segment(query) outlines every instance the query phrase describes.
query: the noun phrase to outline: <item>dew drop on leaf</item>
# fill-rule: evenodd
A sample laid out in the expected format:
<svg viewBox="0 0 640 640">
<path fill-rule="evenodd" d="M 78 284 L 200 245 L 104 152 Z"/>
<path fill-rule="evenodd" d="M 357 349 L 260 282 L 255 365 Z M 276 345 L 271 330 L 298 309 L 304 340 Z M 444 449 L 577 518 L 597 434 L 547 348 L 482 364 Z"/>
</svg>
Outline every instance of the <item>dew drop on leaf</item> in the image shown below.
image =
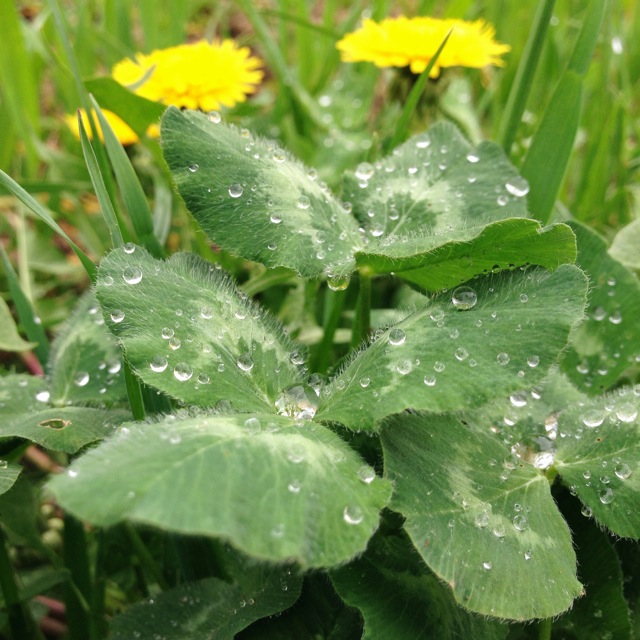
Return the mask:
<svg viewBox="0 0 640 640">
<path fill-rule="evenodd" d="M 359 180 L 363 181 L 367 181 L 374 175 L 375 169 L 373 165 L 367 162 L 361 162 L 356 168 L 355 175 Z"/>
<path fill-rule="evenodd" d="M 598 491 L 598 496 L 601 503 L 606 504 L 610 504 L 614 499 L 614 494 L 613 490 L 609 487 L 604 487 Z"/>
<path fill-rule="evenodd" d="M 305 195 L 301 195 L 298 199 L 297 203 L 297 207 L 300 209 L 305 210 L 309 208 L 311 203 L 309 198 Z"/>
<path fill-rule="evenodd" d="M 362 465 L 358 470 L 357 474 L 360 480 L 366 484 L 371 484 L 376 477 L 375 470 L 369 465 Z"/>
<path fill-rule="evenodd" d="M 119 309 L 115 309 L 117 310 L 112 311 L 110 315 L 111 318 L 114 323 L 119 323 L 123 321 L 125 317 L 125 312 Z"/>
<path fill-rule="evenodd" d="M 37 401 L 42 402 L 48 402 L 50 398 L 50 392 L 47 390 L 43 390 L 45 391 L 38 392 L 35 397 Z"/>
<path fill-rule="evenodd" d="M 477 303 L 477 294 L 471 287 L 463 286 L 455 289 L 452 295 L 452 303 L 458 310 L 468 310 L 473 308 Z"/>
<path fill-rule="evenodd" d="M 174 377 L 179 381 L 186 381 L 190 379 L 193 374 L 193 370 L 191 366 L 187 363 L 182 362 L 177 364 L 174 368 Z"/>
<path fill-rule="evenodd" d="M 637 418 L 638 412 L 634 405 L 630 403 L 623 403 L 616 411 L 616 415 L 618 419 L 622 422 L 627 423 L 631 423 Z"/>
<path fill-rule="evenodd" d="M 237 198 L 241 197 L 243 193 L 243 189 L 242 185 L 241 185 L 237 183 L 231 185 L 228 189 L 228 191 L 229 195 L 233 198 Z"/>
<path fill-rule="evenodd" d="M 388 339 L 389 343 L 394 346 L 399 346 L 403 344 L 406 340 L 406 336 L 405 332 L 401 329 L 395 328 L 397 329 L 393 329 L 389 332 Z"/>
<path fill-rule="evenodd" d="M 618 463 L 615 468 L 615 475 L 619 478 L 625 480 L 631 476 L 632 472 L 628 464 L 624 463 Z"/>
<path fill-rule="evenodd" d="M 526 516 L 518 514 L 513 519 L 513 525 L 516 530 L 521 531 L 525 531 L 528 527 L 528 522 Z"/>
<path fill-rule="evenodd" d="M 605 416 L 603 412 L 597 409 L 589 409 L 582 417 L 582 421 L 585 426 L 589 428 L 595 428 L 601 425 L 604 421 Z"/>
<path fill-rule="evenodd" d="M 484 570 L 488 570 L 487 571 L 492 569 L 492 563 L 487 561 L 484 561 L 482 565 Z"/>
<path fill-rule="evenodd" d="M 90 373 L 83 371 L 81 371 L 76 374 L 74 381 L 75 385 L 79 387 L 84 387 L 89 383 L 90 379 Z"/>
<path fill-rule="evenodd" d="M 159 355 L 155 355 L 152 359 L 150 363 L 150 367 L 153 372 L 160 373 L 166 370 L 168 363 L 167 359 L 164 357 Z"/>
<path fill-rule="evenodd" d="M 245 354 L 241 354 L 238 358 L 236 363 L 239 369 L 245 372 L 250 372 L 254 366 L 254 362 L 250 354 L 246 353 Z"/>
<path fill-rule="evenodd" d="M 346 523 L 352 525 L 357 525 L 363 522 L 364 517 L 364 513 L 362 509 L 357 505 L 349 505 L 344 508 L 343 513 L 343 518 Z"/>
<path fill-rule="evenodd" d="M 529 185 L 526 179 L 520 176 L 514 176 L 508 180 L 505 184 L 506 190 L 512 195 L 516 197 L 522 197 L 526 195 L 529 191 Z"/>
<path fill-rule="evenodd" d="M 510 361 L 510 357 L 507 353 L 503 352 L 502 352 L 497 355 L 497 360 L 499 364 L 503 366 L 507 365 Z"/>
</svg>

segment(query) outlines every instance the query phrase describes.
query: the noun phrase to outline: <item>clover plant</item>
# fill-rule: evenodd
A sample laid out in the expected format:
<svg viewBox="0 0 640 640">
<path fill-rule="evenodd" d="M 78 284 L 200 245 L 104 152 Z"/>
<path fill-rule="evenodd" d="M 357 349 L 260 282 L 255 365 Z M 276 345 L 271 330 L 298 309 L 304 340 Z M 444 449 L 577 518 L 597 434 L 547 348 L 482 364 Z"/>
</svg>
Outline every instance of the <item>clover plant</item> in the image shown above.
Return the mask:
<svg viewBox="0 0 640 640">
<path fill-rule="evenodd" d="M 603 607 L 625 611 L 619 565 L 605 531 L 626 539 L 640 536 L 640 475 L 639 388 L 624 385 L 624 373 L 637 361 L 639 289 L 634 275 L 608 253 L 605 241 L 579 223 L 542 225 L 527 210 L 528 185 L 494 142 L 472 146 L 452 124 L 442 122 L 411 138 L 383 158 L 347 171 L 338 198 L 317 174 L 273 142 L 220 121 L 219 116 L 168 108 L 162 120 L 162 149 L 177 190 L 209 240 L 218 248 L 254 264 L 249 280 L 237 282 L 216 263 L 186 252 L 163 259 L 132 243 L 121 244 L 100 261 L 93 292 L 84 298 L 54 344 L 45 381 L 16 374 L 0 378 L 2 435 L 21 438 L 75 457 L 45 488 L 66 513 L 70 533 L 77 518 L 99 529 L 112 542 L 126 533 L 138 552 L 152 593 L 111 620 L 111 638 L 440 638 L 498 639 L 528 637 L 531 627 L 513 623 L 558 618 L 557 629 L 577 629 L 578 637 L 629 638 L 624 612 L 614 627 L 601 621 Z M 324 301 L 324 325 L 305 332 L 304 307 L 295 302 L 302 286 Z M 0 469 L 5 509 L 20 487 L 18 466 Z M 598 556 L 603 575 L 591 570 L 590 553 Z M 290 333 L 276 316 L 289 319 Z"/>
</svg>

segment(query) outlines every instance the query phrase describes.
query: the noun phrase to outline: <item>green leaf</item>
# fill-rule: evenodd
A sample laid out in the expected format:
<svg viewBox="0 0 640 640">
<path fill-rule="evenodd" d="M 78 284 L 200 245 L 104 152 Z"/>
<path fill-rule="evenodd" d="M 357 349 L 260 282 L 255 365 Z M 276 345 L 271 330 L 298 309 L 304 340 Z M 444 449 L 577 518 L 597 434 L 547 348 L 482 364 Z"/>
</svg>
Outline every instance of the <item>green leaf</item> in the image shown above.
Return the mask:
<svg viewBox="0 0 640 640">
<path fill-rule="evenodd" d="M 0 460 L 0 494 L 6 493 L 14 484 L 18 478 L 22 470 L 21 465 L 8 464 L 5 460 Z"/>
<path fill-rule="evenodd" d="M 548 104 L 536 131 L 521 170 L 522 174 L 530 184 L 529 204 L 532 214 L 538 219 L 545 223 L 550 219 L 555 201 L 568 165 L 578 127 L 582 98 L 582 79 L 575 71 L 567 70 L 562 76 Z"/>
<path fill-rule="evenodd" d="M 635 391 L 622 388 L 614 393 L 598 398 L 584 398 L 583 402 L 570 404 L 558 418 L 558 428 L 564 436 L 557 443 L 555 466 L 563 481 L 586 507 L 585 513 L 592 514 L 598 522 L 619 536 L 640 538 L 640 512 L 638 505 L 640 498 L 640 430 L 638 419 L 640 399 Z"/>
<path fill-rule="evenodd" d="M 102 77 L 88 80 L 84 82 L 87 92 L 93 95 L 96 100 L 102 107 L 115 113 L 133 129 L 138 136 L 142 137 L 150 125 L 158 123 L 166 107 L 163 105 L 149 100 L 133 93 L 111 78 Z"/>
<path fill-rule="evenodd" d="M 50 393 L 44 380 L 36 377 L 23 375 L 9 375 L 0 378 L 0 438 L 19 437 L 32 441 L 50 450 L 74 453 L 88 444 L 102 439 L 111 434 L 118 424 L 130 418 L 130 414 L 125 411 L 70 406 L 52 407 L 49 404 Z"/>
<path fill-rule="evenodd" d="M 336 594 L 327 576 L 318 572 L 306 574 L 301 596 L 293 606 L 280 615 L 258 621 L 253 625 L 237 636 L 237 640 L 306 640 L 360 640 L 362 636 L 362 626 L 361 617 L 356 609 L 347 606 Z"/>
<path fill-rule="evenodd" d="M 403 414 L 386 419 L 382 433 L 386 473 L 396 484 L 391 506 L 406 518 L 405 528 L 418 552 L 433 571 L 451 586 L 455 599 L 465 607 L 482 614 L 518 620 L 555 616 L 568 608 L 582 590 L 575 576 L 576 562 L 569 531 L 552 498 L 548 481 L 537 469 L 527 465 L 504 465 L 506 448 L 489 433 L 481 433 L 479 424 L 475 429 L 451 415 Z"/>
<path fill-rule="evenodd" d="M 217 578 L 210 578 L 186 584 L 159 594 L 151 599 L 134 605 L 112 620 L 110 637 L 114 640 L 154 640 L 161 637 L 165 640 L 233 640 L 236 634 L 256 620 L 278 613 L 292 605 L 300 594 L 301 578 L 291 574 L 291 568 L 263 565 L 247 562 L 244 573 L 237 582 L 229 583 Z"/>
<path fill-rule="evenodd" d="M 191 254 L 176 254 L 168 262 L 157 261 L 139 246 L 131 253 L 121 250 L 113 251 L 101 262 L 96 292 L 108 326 L 124 346 L 129 363 L 144 382 L 183 402 L 206 407 L 225 399 L 240 410 L 275 411 L 275 402 L 280 391 L 301 381 L 303 371 L 297 363 L 304 359 L 304 350 L 297 349 L 278 324 L 237 291 L 229 279 L 207 262 Z"/>
<path fill-rule="evenodd" d="M 85 295 L 78 304 L 72 314 L 60 329 L 53 343 L 50 359 L 47 367 L 50 381 L 50 404 L 56 407 L 63 407 L 73 404 L 85 405 L 90 404 L 103 406 L 124 403 L 127 397 L 122 370 L 122 356 L 114 338 L 106 329 L 101 310 L 93 295 Z"/>
<path fill-rule="evenodd" d="M 87 453 L 73 465 L 69 474 L 54 478 L 49 486 L 64 507 L 80 517 L 98 525 L 108 526 L 125 518 L 179 532 L 223 537 L 244 553 L 268 560 L 279 561 L 293 559 L 307 566 L 330 566 L 347 560 L 362 550 L 378 525 L 379 512 L 390 496 L 390 484 L 370 474 L 371 469 L 338 436 L 320 425 L 272 415 L 213 416 L 167 420 L 160 424 L 131 424 L 125 432 Z"/>
<path fill-rule="evenodd" d="M 567 225 L 559 224 L 543 227 L 536 221 L 524 218 L 514 218 L 491 223 L 481 227 L 468 226 L 438 235 L 433 235 L 427 232 L 402 239 L 390 238 L 387 243 L 373 244 L 365 250 L 355 253 L 358 268 L 368 269 L 376 273 L 392 273 L 429 291 L 436 291 L 457 285 L 481 274 L 496 270 L 531 264 L 553 269 L 563 263 L 574 262 L 576 257 L 575 235 Z"/>
<path fill-rule="evenodd" d="M 570 506 L 562 501 L 560 505 L 572 531 L 577 554 L 579 579 L 584 583 L 586 596 L 577 600 L 571 610 L 554 622 L 554 631 L 562 629 L 570 638 L 609 638 L 609 640 L 629 640 L 632 636 L 631 632 L 629 608 L 623 592 L 623 576 L 617 555 L 606 534 L 599 530 L 598 526 L 585 524 L 576 500 Z"/>
<path fill-rule="evenodd" d="M 12 544 L 26 546 L 38 549 L 43 547 L 39 525 L 39 503 L 32 485 L 23 475 L 13 485 L 9 490 L 4 493 L 0 494 L 0 514 L 2 514 L 2 526 Z"/>
<path fill-rule="evenodd" d="M 592 230 L 576 222 L 571 222 L 578 241 L 578 264 L 590 278 L 589 304 L 586 321 L 580 325 L 572 336 L 571 347 L 562 363 L 562 369 L 577 386 L 589 393 L 598 393 L 614 384 L 626 369 L 637 362 L 640 327 L 636 320 L 640 312 L 640 284 L 632 273 L 608 254 L 606 242 Z"/>
<path fill-rule="evenodd" d="M 380 247 L 389 236 L 394 244 L 417 233 L 436 236 L 462 230 L 469 226 L 477 227 L 508 218 L 527 216 L 526 195 L 528 186 L 509 162 L 498 145 L 487 141 L 473 148 L 451 123 L 441 122 L 430 128 L 428 132 L 413 137 L 375 165 L 364 163 L 357 167 L 355 173 L 347 173 L 344 180 L 343 199 L 352 203 L 354 214 L 371 239 L 367 248 Z"/>
<path fill-rule="evenodd" d="M 331 572 L 331 577 L 338 592 L 345 601 L 361 610 L 365 620 L 365 631 L 362 640 L 407 640 L 430 640 L 434 638 L 467 638 L 477 640 L 502 640 L 506 637 L 507 626 L 472 614 L 459 606 L 448 589 L 427 568 L 405 534 L 383 536 L 379 533 L 374 536 L 365 554 L 344 567 Z"/>
<path fill-rule="evenodd" d="M 635 220 L 618 231 L 614 238 L 609 250 L 609 254 L 616 260 L 628 268 L 636 270 L 640 270 L 640 252 L 638 252 L 638 246 L 640 246 L 640 220 Z"/>
<path fill-rule="evenodd" d="M 376 340 L 357 354 L 323 391 L 316 419 L 340 422 L 353 429 L 373 429 L 376 421 L 388 415 L 409 408 L 439 412 L 457 410 L 480 405 L 499 395 L 532 385 L 541 379 L 565 346 L 572 327 L 582 315 L 586 291 L 586 278 L 574 266 L 564 265 L 553 272 L 535 269 L 479 278 L 463 289 L 433 298 L 429 305 L 379 335 Z M 477 298 L 477 305 L 464 311 L 452 303 L 462 293 Z"/>
<path fill-rule="evenodd" d="M 288 267 L 307 277 L 316 277 L 326 272 L 348 274 L 354 269 L 353 247 L 362 244 L 355 221 L 308 169 L 274 143 L 221 123 L 215 124 L 203 114 L 169 107 L 162 119 L 162 138 L 164 155 L 179 191 L 189 209 L 212 241 L 235 255 L 262 263 L 269 267 Z"/>
<path fill-rule="evenodd" d="M 36 346 L 36 343 L 23 340 L 19 334 L 9 308 L 4 299 L 0 298 L 0 351 L 6 351 L 19 352 L 31 350 Z"/>
</svg>

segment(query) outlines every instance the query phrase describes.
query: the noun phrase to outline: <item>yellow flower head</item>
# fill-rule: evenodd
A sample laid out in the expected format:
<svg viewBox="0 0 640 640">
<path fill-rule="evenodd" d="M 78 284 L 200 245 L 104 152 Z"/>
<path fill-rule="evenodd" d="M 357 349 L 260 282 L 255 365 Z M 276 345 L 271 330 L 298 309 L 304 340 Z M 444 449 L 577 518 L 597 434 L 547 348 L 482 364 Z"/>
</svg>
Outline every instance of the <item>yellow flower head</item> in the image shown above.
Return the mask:
<svg viewBox="0 0 640 640">
<path fill-rule="evenodd" d="M 471 22 L 454 19 L 438 19 L 425 17 L 407 18 L 402 16 L 397 18 L 388 18 L 379 23 L 366 19 L 361 28 L 345 36 L 337 45 L 343 61 L 348 62 L 369 61 L 380 67 L 409 67 L 413 73 L 418 74 L 424 71 L 448 33 L 453 29 L 449 39 L 430 73 L 430 77 L 438 77 L 441 68 L 455 66 L 479 68 L 489 65 L 503 66 L 504 62 L 499 57 L 510 50 L 510 46 L 499 43 L 494 40 L 495 31 L 493 26 L 482 20 Z"/>
<path fill-rule="evenodd" d="M 206 111 L 219 109 L 221 105 L 230 107 L 245 100 L 247 95 L 254 92 L 263 77 L 261 60 L 252 56 L 248 47 L 238 47 L 234 41 L 229 39 L 211 43 L 204 41 L 154 51 L 148 55 L 137 53 L 133 60 L 125 59 L 115 65 L 112 71 L 112 78 L 142 97 L 168 105 Z"/>
<path fill-rule="evenodd" d="M 102 110 L 105 117 L 121 144 L 126 146 L 135 143 L 139 139 L 137 135 L 121 118 L 111 111 L 106 110 Z M 80 135 L 78 121 L 76 115 L 66 115 L 65 120 L 74 136 L 79 139 Z M 89 138 L 93 138 L 86 112 L 81 109 L 81 117 Z M 99 129 L 100 140 L 104 140 L 100 126 L 96 117 L 96 122 Z"/>
</svg>

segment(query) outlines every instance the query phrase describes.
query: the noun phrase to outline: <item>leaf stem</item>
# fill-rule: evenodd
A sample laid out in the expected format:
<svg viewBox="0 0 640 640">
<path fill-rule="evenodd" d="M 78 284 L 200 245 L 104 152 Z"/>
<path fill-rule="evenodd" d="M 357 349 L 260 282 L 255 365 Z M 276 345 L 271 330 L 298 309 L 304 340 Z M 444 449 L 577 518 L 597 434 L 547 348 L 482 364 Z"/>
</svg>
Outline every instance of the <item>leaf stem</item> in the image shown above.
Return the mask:
<svg viewBox="0 0 640 640">
<path fill-rule="evenodd" d="M 372 279 L 370 275 L 361 272 L 359 279 L 359 288 L 354 321 L 352 329 L 351 347 L 356 349 L 368 336 L 370 331 L 371 303 L 371 283 Z"/>
<path fill-rule="evenodd" d="M 335 291 L 327 290 L 326 295 L 326 300 L 329 307 L 329 311 L 324 326 L 324 331 L 322 339 L 317 348 L 315 357 L 311 367 L 311 371 L 321 373 L 325 373 L 329 367 L 332 351 L 333 341 L 341 316 L 346 296 L 346 290 Z"/>
<path fill-rule="evenodd" d="M 538 640 L 551 640 L 552 624 L 552 618 L 547 618 L 540 621 L 538 625 Z"/>
</svg>

